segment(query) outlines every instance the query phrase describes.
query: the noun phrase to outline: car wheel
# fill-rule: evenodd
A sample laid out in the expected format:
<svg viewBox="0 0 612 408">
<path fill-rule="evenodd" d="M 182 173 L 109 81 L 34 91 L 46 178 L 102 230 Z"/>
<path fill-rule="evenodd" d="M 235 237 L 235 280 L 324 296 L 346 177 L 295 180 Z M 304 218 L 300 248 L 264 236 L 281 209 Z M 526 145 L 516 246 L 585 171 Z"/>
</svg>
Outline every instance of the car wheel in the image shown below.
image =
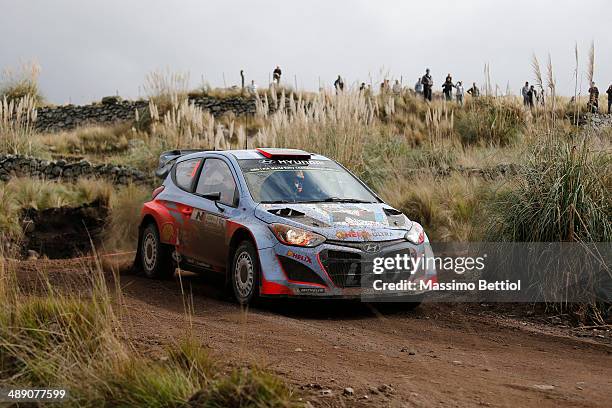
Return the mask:
<svg viewBox="0 0 612 408">
<path fill-rule="evenodd" d="M 158 230 L 155 224 L 151 223 L 144 228 L 142 234 L 140 251 L 142 270 L 147 278 L 166 278 L 174 275 L 174 270 L 171 253 L 171 247 L 161 243 Z"/>
<path fill-rule="evenodd" d="M 260 272 L 259 263 L 256 250 L 253 244 L 249 241 L 244 241 L 238 247 L 234 254 L 231 272 L 231 281 L 235 298 L 240 305 L 246 305 L 250 303 L 258 296 L 259 290 L 259 278 Z"/>
</svg>

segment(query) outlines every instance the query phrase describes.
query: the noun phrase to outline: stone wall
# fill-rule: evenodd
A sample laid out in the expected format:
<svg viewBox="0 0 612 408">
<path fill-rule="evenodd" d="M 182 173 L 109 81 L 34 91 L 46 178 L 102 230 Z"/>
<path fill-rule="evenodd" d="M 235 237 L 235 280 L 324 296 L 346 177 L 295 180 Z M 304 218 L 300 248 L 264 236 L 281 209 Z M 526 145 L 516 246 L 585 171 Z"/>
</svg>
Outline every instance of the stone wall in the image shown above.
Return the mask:
<svg viewBox="0 0 612 408">
<path fill-rule="evenodd" d="M 123 166 L 110 164 L 101 164 L 95 165 L 85 160 L 74 162 L 68 162 L 64 160 L 49 161 L 33 157 L 18 155 L 6 155 L 0 154 L 0 181 L 7 181 L 14 177 L 29 177 L 50 180 L 67 181 L 72 182 L 82 177 L 87 178 L 98 178 L 110 181 L 115 184 L 144 183 L 151 181 L 153 177 L 135 169 Z"/>
<path fill-rule="evenodd" d="M 123 101 L 118 97 L 105 97 L 101 102 L 88 105 L 69 105 L 39 108 L 36 123 L 37 130 L 44 132 L 52 132 L 72 129 L 79 126 L 96 124 L 105 125 L 127 121 L 134 120 L 138 109 L 142 115 L 148 108 L 148 101 L 144 100 L 134 101 Z M 232 112 L 237 115 L 254 114 L 256 110 L 255 99 L 250 97 L 234 97 L 221 99 L 201 96 L 190 99 L 195 105 L 209 111 L 216 117 L 227 112 Z"/>
<path fill-rule="evenodd" d="M 98 178 L 107 180 L 115 184 L 124 185 L 129 183 L 146 184 L 152 184 L 155 178 L 153 174 L 148 174 L 133 168 L 111 164 L 92 164 L 87 161 L 68 162 L 64 160 L 49 161 L 33 157 L 16 155 L 0 155 L 0 181 L 7 181 L 14 177 L 29 177 L 50 180 L 56 180 L 73 182 L 82 177 Z M 431 173 L 436 177 L 447 177 L 455 173 L 471 177 L 480 177 L 487 180 L 515 176 L 520 170 L 520 166 L 513 164 L 499 164 L 495 166 L 484 168 L 474 168 L 461 166 L 451 167 L 446 166 L 433 168 L 415 169 L 411 176 L 418 177 L 427 172 Z"/>
</svg>

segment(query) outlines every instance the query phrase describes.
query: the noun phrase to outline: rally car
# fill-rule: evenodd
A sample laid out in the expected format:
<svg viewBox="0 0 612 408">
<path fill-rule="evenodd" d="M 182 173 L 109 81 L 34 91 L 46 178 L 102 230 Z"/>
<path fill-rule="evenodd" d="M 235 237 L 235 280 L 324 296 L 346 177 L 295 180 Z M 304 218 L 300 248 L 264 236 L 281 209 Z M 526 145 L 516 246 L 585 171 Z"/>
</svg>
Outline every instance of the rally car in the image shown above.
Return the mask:
<svg viewBox="0 0 612 408">
<path fill-rule="evenodd" d="M 206 151 L 178 150 L 162 153 L 157 175 L 164 180 L 162 185 L 154 190 L 151 201 L 144 203 L 141 215 L 136 265 L 147 277 L 158 278 L 174 274 L 176 267 L 196 272 L 224 274 L 237 301 L 246 305 L 258 296 L 321 297 L 361 297 L 367 289 L 367 277 L 377 277 L 372 271 L 372 260 L 407 253 L 417 257 L 428 249 L 428 238 L 421 226 L 387 204 L 343 166 L 326 157 L 293 149 L 261 149 L 252 150 Z M 436 268 L 424 268 L 405 277 L 410 280 L 436 280 Z"/>
</svg>

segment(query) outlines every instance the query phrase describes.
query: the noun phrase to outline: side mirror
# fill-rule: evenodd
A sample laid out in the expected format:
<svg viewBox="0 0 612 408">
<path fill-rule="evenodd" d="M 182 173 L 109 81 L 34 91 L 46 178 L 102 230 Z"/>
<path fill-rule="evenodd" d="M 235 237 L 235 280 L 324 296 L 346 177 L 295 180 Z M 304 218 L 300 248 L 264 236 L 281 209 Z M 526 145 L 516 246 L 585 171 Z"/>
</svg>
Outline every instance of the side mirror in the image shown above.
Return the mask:
<svg viewBox="0 0 612 408">
<path fill-rule="evenodd" d="M 219 192 L 209 192 L 211 193 L 201 194 L 200 193 L 200 197 L 210 200 L 215 201 L 215 202 L 220 200 L 221 198 L 221 193 Z"/>
<path fill-rule="evenodd" d="M 220 212 L 224 212 L 226 210 L 220 206 L 219 202 L 221 198 L 221 193 L 219 192 L 211 192 L 209 193 L 203 194 L 199 194 L 199 196 L 205 199 L 211 200 L 214 201 L 215 205 L 218 209 Z"/>
</svg>

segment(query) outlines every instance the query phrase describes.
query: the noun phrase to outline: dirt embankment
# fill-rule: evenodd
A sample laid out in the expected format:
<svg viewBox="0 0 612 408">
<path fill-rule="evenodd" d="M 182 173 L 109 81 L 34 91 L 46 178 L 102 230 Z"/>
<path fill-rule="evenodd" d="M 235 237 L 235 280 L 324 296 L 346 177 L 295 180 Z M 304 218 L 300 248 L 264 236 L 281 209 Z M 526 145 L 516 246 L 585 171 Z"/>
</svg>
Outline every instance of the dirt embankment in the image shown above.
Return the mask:
<svg viewBox="0 0 612 408">
<path fill-rule="evenodd" d="M 153 281 L 127 274 L 121 277 L 124 307 L 122 315 L 127 339 L 141 351 L 153 358 L 160 356 L 165 346 L 190 332 L 215 355 L 230 366 L 256 365 L 266 367 L 291 382 L 304 399 L 316 406 L 354 406 L 461 407 L 482 406 L 505 407 L 607 407 L 612 405 L 612 347 L 599 338 L 589 339 L 574 336 L 569 329 L 553 327 L 500 315 L 481 305 L 453 305 L 425 304 L 415 311 L 407 311 L 397 304 L 381 308 L 354 302 L 263 302 L 260 306 L 244 311 L 227 299 L 220 283 L 199 277 L 183 278 L 184 297 L 178 281 Z M 30 276 L 35 269 L 45 269 L 57 285 L 66 281 L 65 277 L 84 273 L 81 261 L 41 261 L 20 262 L 20 276 Z M 192 304 L 193 313 L 188 316 L 185 312 L 185 304 Z"/>
<path fill-rule="evenodd" d="M 22 214 L 23 240 L 20 244 L 23 257 L 46 257 L 52 259 L 62 259 L 80 256 L 91 251 L 91 247 L 96 247 L 101 241 L 102 230 L 107 220 L 109 210 L 103 203 L 96 201 L 87 205 L 76 207 L 61 207 L 42 210 L 26 209 Z"/>
</svg>

